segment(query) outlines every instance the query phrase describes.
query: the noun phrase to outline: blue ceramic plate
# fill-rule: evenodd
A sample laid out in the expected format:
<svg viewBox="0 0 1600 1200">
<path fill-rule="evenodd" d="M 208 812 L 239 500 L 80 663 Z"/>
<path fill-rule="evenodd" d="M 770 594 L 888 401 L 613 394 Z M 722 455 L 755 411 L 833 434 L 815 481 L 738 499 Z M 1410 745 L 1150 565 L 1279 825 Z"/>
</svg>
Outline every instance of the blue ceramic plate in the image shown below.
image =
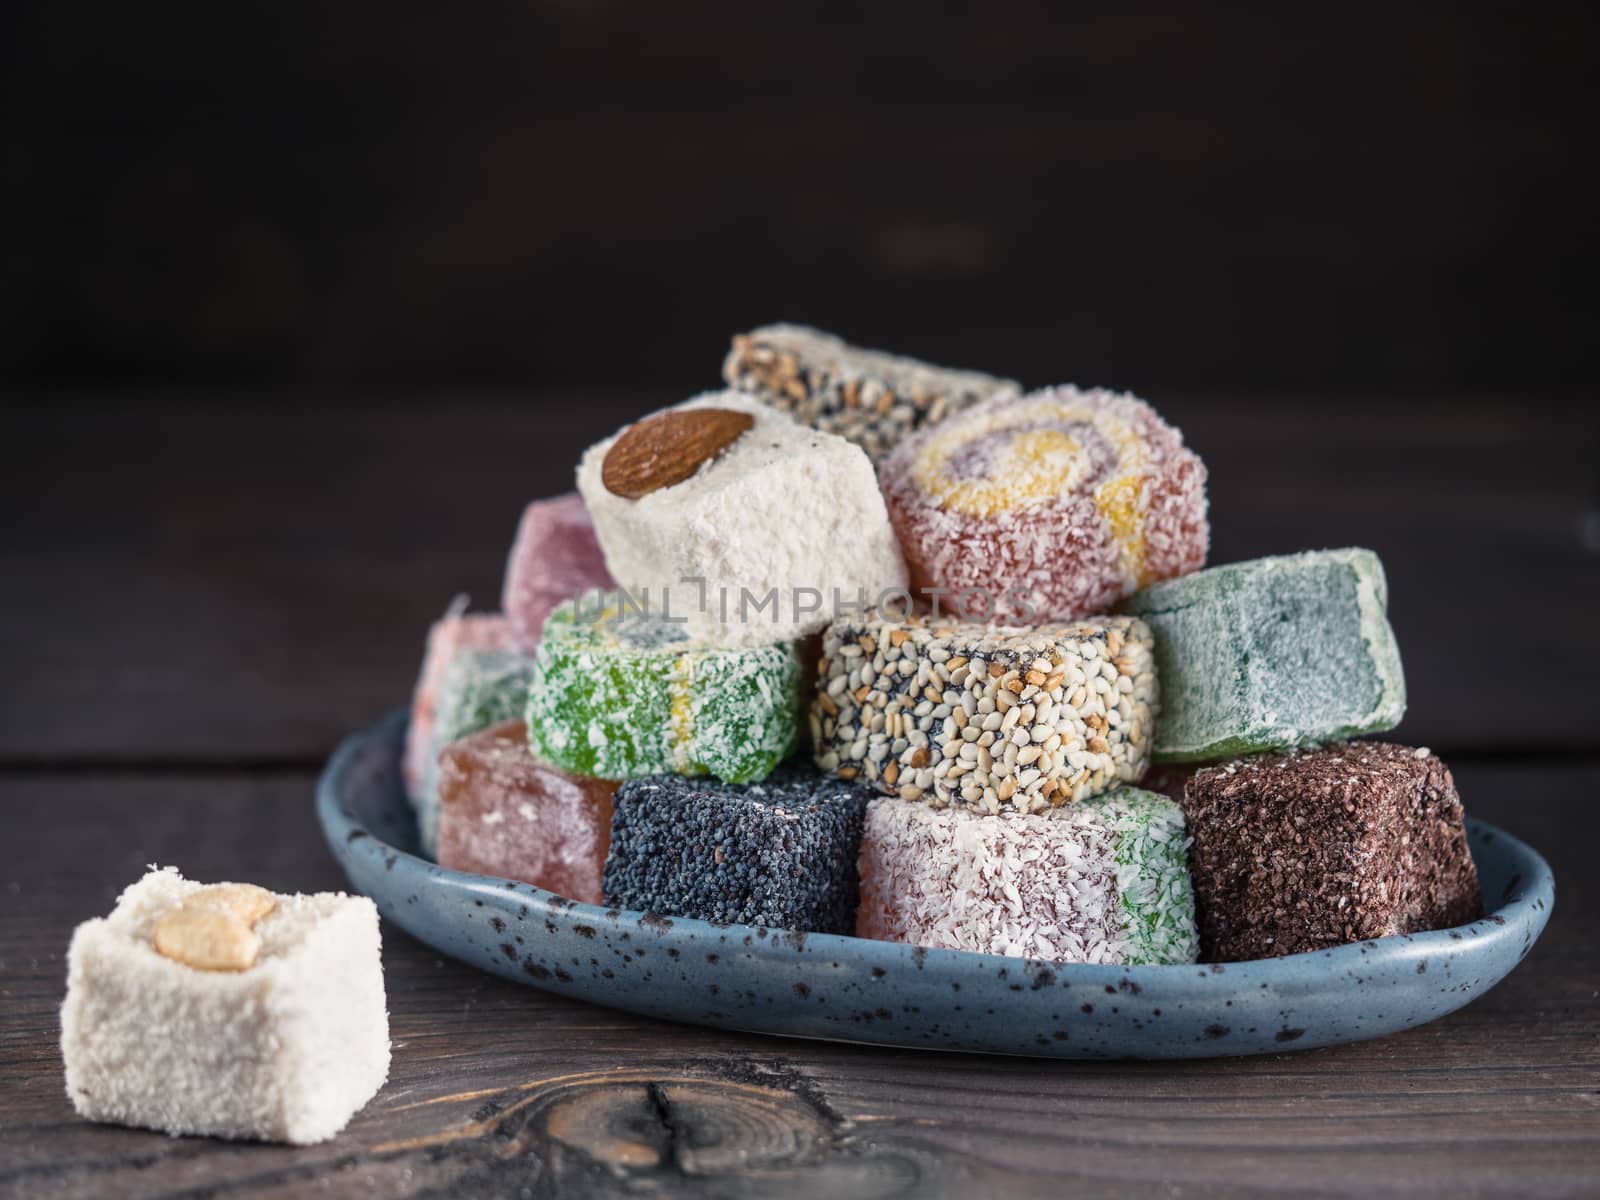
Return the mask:
<svg viewBox="0 0 1600 1200">
<path fill-rule="evenodd" d="M 1491 914 L 1467 926 L 1274 959 L 1222 965 L 1130 967 L 1063 965 L 825 935 L 712 923 L 583 905 L 521 883 L 447 870 L 419 856 L 413 812 L 403 794 L 399 767 L 407 717 L 400 711 L 344 742 L 319 783 L 317 806 L 326 839 L 356 888 L 374 899 L 384 917 L 444 953 L 517 982 L 641 1014 L 728 1029 L 888 1045 L 1071 1058 L 1178 1058 L 1278 1052 L 1379 1037 L 1431 1021 L 1470 1002 L 1509 974 L 1546 925 L 1555 892 L 1551 871 L 1534 849 L 1488 825 L 1468 819 L 1469 839 Z"/>
</svg>

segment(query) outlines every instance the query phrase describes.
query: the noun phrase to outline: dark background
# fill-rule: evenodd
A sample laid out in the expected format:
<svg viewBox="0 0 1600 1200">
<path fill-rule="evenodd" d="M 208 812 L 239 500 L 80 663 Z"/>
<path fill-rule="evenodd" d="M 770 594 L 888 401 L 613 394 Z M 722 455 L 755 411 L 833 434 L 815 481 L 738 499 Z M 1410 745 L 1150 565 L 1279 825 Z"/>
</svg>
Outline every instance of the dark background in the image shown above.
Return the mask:
<svg viewBox="0 0 1600 1200">
<path fill-rule="evenodd" d="M 56 0 L 12 7 L 0 21 L 5 98 L 6 250 L 0 264 L 1 378 L 30 386 L 177 384 L 359 389 L 626 384 L 679 393 L 709 383 L 729 332 L 778 317 L 813 321 L 861 341 L 1042 382 L 1112 384 L 1137 390 L 1592 393 L 1596 380 L 1596 198 L 1587 185 L 1597 16 L 1594 5 L 1204 5 L 1156 0 L 1091 8 L 1051 4 L 558 2 L 285 6 Z"/>
<path fill-rule="evenodd" d="M 809 320 L 859 341 L 1023 379 L 1127 387 L 1152 400 L 1209 463 L 1214 562 L 1330 545 L 1371 545 L 1386 561 L 1412 700 L 1400 737 L 1459 755 L 1594 754 L 1600 742 L 1590 691 L 1600 673 L 1596 195 L 1588 185 L 1597 22 L 1594 5 L 1203 5 L 1143 0 L 1125 6 L 605 2 L 251 6 L 48 0 L 0 15 L 6 219 L 0 284 L 0 380 L 29 404 L 1 436 L 0 766 L 319 764 L 340 736 L 408 696 L 426 627 L 459 591 L 493 609 L 517 516 L 527 500 L 567 490 L 581 449 L 644 412 L 715 384 L 729 334 L 775 318 Z"/>
</svg>

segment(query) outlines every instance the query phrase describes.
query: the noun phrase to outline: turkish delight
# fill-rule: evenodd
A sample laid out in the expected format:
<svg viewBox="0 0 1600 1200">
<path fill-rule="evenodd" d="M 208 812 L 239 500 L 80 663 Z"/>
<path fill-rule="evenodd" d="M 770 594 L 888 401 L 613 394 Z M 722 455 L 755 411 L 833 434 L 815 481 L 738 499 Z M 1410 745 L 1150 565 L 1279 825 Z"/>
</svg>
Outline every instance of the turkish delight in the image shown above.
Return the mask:
<svg viewBox="0 0 1600 1200">
<path fill-rule="evenodd" d="M 788 767 L 759 784 L 735 785 L 667 776 L 624 783 L 616 792 L 611 845 L 605 868 L 604 893 L 607 904 L 664 915 L 819 932 L 847 933 L 852 929 L 857 897 L 857 857 L 868 790 L 801 767 Z"/>
<path fill-rule="evenodd" d="M 1018 395 L 1020 388 L 1016 383 L 977 372 L 936 367 L 910 358 L 854 347 L 832 335 L 800 325 L 772 324 L 734 337 L 722 371 L 729 386 L 757 397 L 807 425 L 848 439 L 876 460 L 893 448 L 902 437 L 990 397 Z"/>
<path fill-rule="evenodd" d="M 535 660 L 526 707 L 530 749 L 539 757 L 567 771 L 598 778 L 623 779 L 670 772 L 688 776 L 711 774 L 732 783 L 759 781 L 794 750 L 803 718 L 802 669 L 796 642 L 732 648 L 696 641 L 683 626 L 658 613 L 638 610 L 624 593 L 593 593 L 560 606 L 547 621 Z"/>
<path fill-rule="evenodd" d="M 1392 729 L 1405 711 L 1405 684 L 1398 647 L 1386 616 L 1387 588 L 1381 561 L 1368 549 L 1314 551 L 1226 565 L 1147 588 L 1125 602 L 1124 610 L 1143 616 L 1153 631 L 1164 702 L 1153 755 L 1158 762 L 1205 761 L 1256 751 L 1287 749 Z"/>
<path fill-rule="evenodd" d="M 68 1094 L 77 1112 L 88 1119 L 187 1134 L 308 1144 L 331 1138 L 376 1092 L 387 1077 L 390 1054 L 377 910 L 369 899 L 341 894 L 280 895 L 246 884 L 200 885 L 169 869 L 152 871 L 124 891 L 110 915 L 78 926 L 70 945 L 61 1039 Z"/>
<path fill-rule="evenodd" d="M 444 617 L 433 624 L 428 633 L 422 667 L 414 692 L 403 760 L 403 776 L 408 796 L 416 803 L 435 749 L 434 722 L 439 687 L 456 654 L 465 649 L 508 649 L 513 643 L 511 626 L 502 614 L 466 614 L 466 597 L 456 599 Z"/>
<path fill-rule="evenodd" d="M 528 749 L 526 722 L 520 718 L 497 724 L 456 741 L 442 751 L 438 767 L 438 862 L 447 868 L 517 880 L 580 902 L 598 904 L 602 902 L 601 877 L 609 844 L 614 781 L 574 775 L 536 759 Z"/>
<path fill-rule="evenodd" d="M 526 507 L 507 563 L 502 606 L 518 648 L 530 652 L 536 648 L 545 619 L 561 603 L 590 589 L 614 587 L 584 502 L 575 492 L 534 502 Z"/>
<path fill-rule="evenodd" d="M 1116 600 L 1151 582 L 1194 571 L 1204 564 L 1209 539 L 1204 464 L 1148 404 L 1130 395 L 1062 387 L 986 401 L 904 441 L 882 464 L 881 481 L 890 516 L 907 559 L 914 589 L 966 618 L 1023 624 L 1080 618 L 1105 611 Z"/>
<path fill-rule="evenodd" d="M 1447 765 L 1427 751 L 1394 744 L 1356 741 L 1319 749 L 1245 758 L 1201 768 L 1187 782 L 1182 803 L 1194 838 L 1191 857 L 1204 955 L 1208 961 L 1234 961 L 1320 950 L 1346 943 L 1463 924 L 1481 915 L 1481 896 L 1464 829 L 1462 805 Z"/>
<path fill-rule="evenodd" d="M 871 613 L 866 618 L 836 621 L 826 632 L 810 722 L 817 766 L 848 779 L 858 778 L 904 800 L 971 807 L 993 813 L 1004 807 L 1035 811 L 1080 800 L 1142 777 L 1155 733 L 1158 691 L 1149 629 L 1137 618 L 1111 617 L 1018 629 L 941 622 L 916 614 Z"/>
<path fill-rule="evenodd" d="M 682 623 L 693 637 L 725 646 L 753 646 L 798 639 L 823 627 L 840 604 L 866 605 L 906 588 L 906 571 L 870 462 L 860 449 L 836 436 L 799 425 L 756 399 L 734 392 L 710 393 L 642 420 L 586 451 L 578 471 L 578 487 L 588 507 L 612 577 L 642 602 Z"/>
<path fill-rule="evenodd" d="M 856 930 L 860 937 L 1058 962 L 1136 965 L 1194 963 L 1198 949 L 1194 897 L 1186 865 L 1186 832 L 1182 809 L 1168 798 L 1134 788 L 1122 788 L 1066 807 L 1026 813 L 1008 809 L 996 814 L 875 799 L 868 809 L 860 856 L 861 897 Z"/>
<path fill-rule="evenodd" d="M 438 758 L 444 748 L 458 739 L 502 721 L 519 718 L 524 714 L 534 667 L 534 657 L 515 650 L 489 650 L 467 649 L 457 652 L 439 686 L 432 745 L 424 777 L 415 802 L 422 846 L 429 855 L 436 854 L 439 807 Z"/>
</svg>

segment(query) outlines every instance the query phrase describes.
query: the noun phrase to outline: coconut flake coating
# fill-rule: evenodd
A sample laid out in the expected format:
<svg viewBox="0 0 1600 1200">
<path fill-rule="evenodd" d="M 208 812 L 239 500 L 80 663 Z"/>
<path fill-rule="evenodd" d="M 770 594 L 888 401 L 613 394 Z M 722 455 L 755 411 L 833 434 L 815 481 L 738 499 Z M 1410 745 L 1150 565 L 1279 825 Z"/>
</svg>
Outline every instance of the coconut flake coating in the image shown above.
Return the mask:
<svg viewBox="0 0 1600 1200">
<path fill-rule="evenodd" d="M 615 795 L 611 847 L 606 862 L 603 887 L 606 904 L 665 915 L 827 933 L 849 933 L 853 927 L 857 896 L 857 861 L 863 816 L 870 793 L 866 789 L 822 776 L 809 768 L 789 766 L 757 784 L 739 785 L 667 777 L 623 783 Z"/>
<path fill-rule="evenodd" d="M 530 503 L 524 511 L 507 563 L 502 606 L 518 647 L 531 653 L 536 647 L 545 620 L 559 604 L 590 589 L 614 587 L 587 510 L 580 496 L 574 492 Z"/>
<path fill-rule="evenodd" d="M 414 693 L 403 761 L 403 775 L 408 795 L 415 805 L 419 798 L 434 746 L 433 736 L 434 716 L 440 684 L 457 652 L 464 649 L 508 649 L 513 643 L 512 628 L 502 614 L 465 614 L 466 597 L 458 597 L 443 618 L 433 624 L 428 634 L 423 662 Z"/>
<path fill-rule="evenodd" d="M 1341 549 L 1267 558 L 1217 567 L 1151 587 L 1129 598 L 1122 607 L 1145 618 L 1154 633 L 1164 704 L 1153 757 L 1162 762 L 1205 761 L 1246 753 L 1310 745 L 1393 728 L 1405 714 L 1406 692 L 1398 646 L 1386 616 L 1387 588 L 1382 563 L 1369 549 Z"/>
<path fill-rule="evenodd" d="M 880 613 L 831 625 L 825 633 L 810 721 L 816 764 L 844 778 L 865 780 L 884 793 L 937 806 L 967 805 L 992 813 L 1004 806 L 1033 812 L 1079 800 L 1140 779 L 1148 763 L 1159 702 L 1150 630 L 1137 618 L 1107 617 L 1022 629 L 940 622 L 914 613 L 903 621 Z"/>
<path fill-rule="evenodd" d="M 332 893 L 274 896 L 275 906 L 254 925 L 260 950 L 253 964 L 240 972 L 197 969 L 160 953 L 153 944 L 156 921 L 203 887 L 170 868 L 154 869 L 123 891 L 110 915 L 77 926 L 67 956 L 67 993 L 61 1011 L 61 1048 L 67 1094 L 81 1117 L 187 1135 L 314 1144 L 332 1138 L 373 1096 L 388 1077 L 390 1048 L 377 908 L 366 897 Z"/>
<path fill-rule="evenodd" d="M 429 855 L 436 854 L 439 811 L 439 753 L 459 739 L 503 721 L 523 716 L 533 669 L 533 657 L 511 649 L 460 649 L 452 660 L 440 685 L 431 744 L 422 784 L 416 802 L 422 846 Z"/>
<path fill-rule="evenodd" d="M 1010 810 L 992 814 L 875 799 L 868 809 L 860 857 L 861 896 L 856 931 L 861 937 L 1049 961 L 1130 965 L 1192 963 L 1198 952 L 1194 898 L 1186 863 L 1187 843 L 1183 813 L 1173 801 L 1138 789 L 1123 788 L 1072 806 L 1029 814 Z"/>
<path fill-rule="evenodd" d="M 1204 464 L 1148 404 L 1130 395 L 1064 386 L 982 403 L 904 441 L 882 464 L 880 483 L 917 591 L 941 589 L 948 608 L 975 619 L 1006 618 L 1020 623 L 1077 618 L 1107 610 L 1115 600 L 1149 583 L 1194 571 L 1204 564 L 1209 538 Z"/>
<path fill-rule="evenodd" d="M 609 779 L 626 779 L 670 772 L 694 776 L 710 774 L 731 782 L 748 783 L 761 779 L 794 750 L 803 713 L 802 670 L 797 643 L 788 642 L 736 649 L 710 645 L 691 636 L 685 626 L 629 606 L 621 594 L 594 592 L 558 607 L 546 623 L 531 677 L 526 710 L 531 751 L 568 772 Z"/>
<path fill-rule="evenodd" d="M 1312 951 L 1368 939 L 1461 925 L 1482 915 L 1481 895 L 1464 828 L 1464 811 L 1448 767 L 1425 748 L 1359 741 L 1279 755 L 1261 755 L 1202 768 L 1188 780 L 1182 804 L 1194 836 L 1190 862 L 1198 902 L 1204 955 L 1208 961 L 1235 961 Z"/>
<path fill-rule="evenodd" d="M 893 448 L 905 435 L 994 396 L 1015 396 L 1021 392 L 1017 383 L 978 372 L 935 367 L 915 359 L 851 346 L 837 337 L 805 326 L 782 323 L 764 326 L 734 337 L 723 367 L 724 381 L 813 427 L 848 439 L 876 460 Z"/>
<path fill-rule="evenodd" d="M 578 469 L 578 486 L 591 515 L 609 571 L 618 584 L 660 609 L 666 603 L 692 636 L 724 646 L 757 646 L 802 638 L 827 624 L 835 590 L 848 602 L 871 603 L 906 585 L 905 565 L 885 511 L 873 467 L 861 450 L 839 437 L 805 427 L 748 395 L 727 391 L 700 395 L 676 408 L 712 407 L 751 414 L 755 424 L 689 479 L 632 500 L 611 493 L 602 480 L 602 465 L 616 437 L 600 442 L 585 453 Z"/>
</svg>

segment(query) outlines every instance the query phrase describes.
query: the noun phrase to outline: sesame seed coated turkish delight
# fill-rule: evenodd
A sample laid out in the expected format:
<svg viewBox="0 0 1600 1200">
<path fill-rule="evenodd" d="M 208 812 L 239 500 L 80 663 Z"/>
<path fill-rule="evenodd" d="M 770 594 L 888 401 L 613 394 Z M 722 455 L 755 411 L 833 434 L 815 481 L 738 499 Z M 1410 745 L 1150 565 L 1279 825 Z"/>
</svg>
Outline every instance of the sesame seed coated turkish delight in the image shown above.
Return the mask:
<svg viewBox="0 0 1600 1200">
<path fill-rule="evenodd" d="M 964 805 L 992 813 L 1006 807 L 1033 812 L 1074 802 L 1140 778 L 1147 767 L 1158 703 L 1150 630 L 1138 618 L 1110 617 L 1024 629 L 938 622 L 913 613 L 904 621 L 876 613 L 858 621 L 836 621 L 825 633 L 810 721 L 817 765 L 844 778 L 862 778 L 886 794 L 939 806 Z"/>
<path fill-rule="evenodd" d="M 1018 384 L 977 372 L 935 367 L 911 358 L 853 347 L 833 335 L 803 326 L 775 323 L 735 337 L 723 368 L 724 379 L 732 387 L 753 395 L 805 424 L 851 440 L 875 460 L 883 456 L 910 432 L 931 425 L 986 398 L 1018 395 Z"/>
</svg>

